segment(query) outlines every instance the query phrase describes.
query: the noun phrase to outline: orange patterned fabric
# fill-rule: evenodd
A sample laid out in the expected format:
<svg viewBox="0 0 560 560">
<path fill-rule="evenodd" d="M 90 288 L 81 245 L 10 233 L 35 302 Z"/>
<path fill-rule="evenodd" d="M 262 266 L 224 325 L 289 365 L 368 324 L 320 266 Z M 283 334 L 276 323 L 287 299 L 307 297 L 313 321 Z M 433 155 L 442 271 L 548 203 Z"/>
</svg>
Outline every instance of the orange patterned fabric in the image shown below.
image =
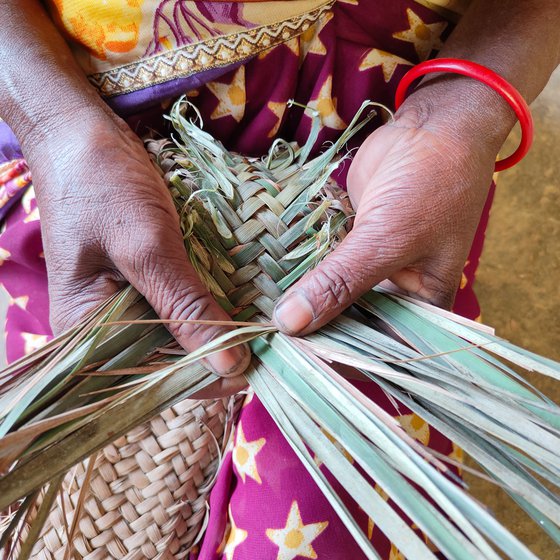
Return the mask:
<svg viewBox="0 0 560 560">
<path fill-rule="evenodd" d="M 287 41 L 308 29 L 335 0 L 283 0 L 236 2 L 201 2 L 189 0 L 48 0 L 49 8 L 58 27 L 67 38 L 80 65 L 96 86 L 108 96 L 132 91 L 203 70 L 207 70 L 249 58 L 269 48 Z M 129 70 L 125 76 L 118 72 L 124 66 Z"/>
</svg>

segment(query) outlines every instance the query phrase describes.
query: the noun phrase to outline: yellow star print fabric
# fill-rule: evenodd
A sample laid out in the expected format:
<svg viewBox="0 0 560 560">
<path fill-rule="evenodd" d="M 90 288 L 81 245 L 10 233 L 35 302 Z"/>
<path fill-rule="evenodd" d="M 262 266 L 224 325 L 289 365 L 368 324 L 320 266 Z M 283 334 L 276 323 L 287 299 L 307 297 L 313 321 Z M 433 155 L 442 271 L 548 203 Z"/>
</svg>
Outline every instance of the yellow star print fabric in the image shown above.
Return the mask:
<svg viewBox="0 0 560 560">
<path fill-rule="evenodd" d="M 329 526 L 327 521 L 323 522 L 304 524 L 301 515 L 297 501 L 293 501 L 290 508 L 285 526 L 279 529 L 274 529 L 270 528 L 266 530 L 266 535 L 278 548 L 277 560 L 292 560 L 297 557 L 316 559 L 317 555 L 312 545 L 313 541 Z"/>
<path fill-rule="evenodd" d="M 237 433 L 235 445 L 233 451 L 233 462 L 236 469 L 243 482 L 245 482 L 247 477 L 252 479 L 260 485 L 262 482 L 258 471 L 257 462 L 257 455 L 265 444 L 266 442 L 265 438 L 260 438 L 254 441 L 247 441 L 243 429 L 241 421 L 237 428 Z"/>
</svg>

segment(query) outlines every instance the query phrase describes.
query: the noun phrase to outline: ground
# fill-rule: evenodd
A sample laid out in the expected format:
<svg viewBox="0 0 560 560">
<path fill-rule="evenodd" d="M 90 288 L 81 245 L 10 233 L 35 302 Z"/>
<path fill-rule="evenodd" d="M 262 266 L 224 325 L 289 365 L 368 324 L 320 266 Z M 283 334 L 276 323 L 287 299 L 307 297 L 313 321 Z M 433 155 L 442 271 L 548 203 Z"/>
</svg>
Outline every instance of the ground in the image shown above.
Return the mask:
<svg viewBox="0 0 560 560">
<path fill-rule="evenodd" d="M 477 277 L 476 291 L 481 301 L 483 322 L 495 327 L 498 335 L 535 352 L 560 361 L 560 104 L 560 71 L 556 71 L 546 88 L 532 106 L 535 123 L 535 140 L 531 152 L 518 166 L 500 175 L 483 257 Z M 522 538 L 542 560 L 560 560 L 560 550 L 501 491 L 487 484 L 469 479 L 475 495 L 492 509 L 496 516 Z M 531 380 L 536 386 L 556 401 L 560 403 L 560 382 L 534 375 Z M 519 130 L 514 130 L 503 150 L 504 155 L 514 150 L 519 138 Z"/>
</svg>

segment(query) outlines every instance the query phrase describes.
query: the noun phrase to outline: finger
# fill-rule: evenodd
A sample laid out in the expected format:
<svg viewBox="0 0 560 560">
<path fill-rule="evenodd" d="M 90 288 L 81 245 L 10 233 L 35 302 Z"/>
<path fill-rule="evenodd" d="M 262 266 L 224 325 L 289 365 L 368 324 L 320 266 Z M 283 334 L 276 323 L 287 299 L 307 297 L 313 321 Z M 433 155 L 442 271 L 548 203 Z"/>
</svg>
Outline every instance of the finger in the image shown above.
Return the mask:
<svg viewBox="0 0 560 560">
<path fill-rule="evenodd" d="M 354 301 L 369 289 L 401 268 L 406 262 L 406 256 L 394 240 L 392 247 L 388 239 L 380 239 L 380 230 L 373 235 L 370 226 L 357 225 L 335 250 L 317 267 L 305 275 L 280 301 L 276 307 L 273 319 L 281 331 L 291 335 L 302 335 L 314 331 L 338 315 Z"/>
<path fill-rule="evenodd" d="M 179 231 L 170 227 L 160 228 L 153 226 L 148 233 L 144 232 L 140 243 L 133 240 L 128 251 L 123 255 L 115 255 L 115 263 L 127 278 L 146 298 L 161 319 L 192 320 L 231 321 L 230 317 L 216 302 L 202 283 L 188 260 Z M 231 330 L 229 327 L 213 325 L 170 323 L 169 329 L 178 342 L 188 351 L 193 351 L 215 338 Z M 247 345 L 240 345 L 211 355 L 206 359 L 212 370 L 219 375 L 232 376 L 242 373 L 250 362 L 250 353 Z"/>
<path fill-rule="evenodd" d="M 201 400 L 227 397 L 236 394 L 244 389 L 249 385 L 244 375 L 238 375 L 231 377 L 222 377 L 213 383 L 189 397 L 193 399 L 203 399 Z"/>
<path fill-rule="evenodd" d="M 462 268 L 459 266 L 452 267 L 448 266 L 443 266 L 438 263 L 428 262 L 416 267 L 407 267 L 396 272 L 389 278 L 393 283 L 412 297 L 420 299 L 438 307 L 449 310 L 452 308 L 460 283 Z"/>
</svg>

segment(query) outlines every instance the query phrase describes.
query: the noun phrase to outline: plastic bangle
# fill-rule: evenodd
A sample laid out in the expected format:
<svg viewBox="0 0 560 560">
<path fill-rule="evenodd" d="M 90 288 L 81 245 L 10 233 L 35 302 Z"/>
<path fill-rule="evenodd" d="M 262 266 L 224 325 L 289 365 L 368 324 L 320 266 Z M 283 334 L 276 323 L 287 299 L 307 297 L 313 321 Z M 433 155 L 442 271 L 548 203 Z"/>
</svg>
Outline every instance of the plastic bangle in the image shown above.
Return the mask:
<svg viewBox="0 0 560 560">
<path fill-rule="evenodd" d="M 527 153 L 533 141 L 533 122 L 531 113 L 528 105 L 521 95 L 511 84 L 498 74 L 482 65 L 469 61 L 450 58 L 442 58 L 429 60 L 418 64 L 405 74 L 398 85 L 395 96 L 395 106 L 397 110 L 405 100 L 407 91 L 411 84 L 418 78 L 427 74 L 437 72 L 446 72 L 464 75 L 475 79 L 489 86 L 506 100 L 515 113 L 520 123 L 522 134 L 520 144 L 514 153 L 504 159 L 497 161 L 495 165 L 495 171 L 500 171 L 510 168 L 520 161 Z"/>
</svg>

